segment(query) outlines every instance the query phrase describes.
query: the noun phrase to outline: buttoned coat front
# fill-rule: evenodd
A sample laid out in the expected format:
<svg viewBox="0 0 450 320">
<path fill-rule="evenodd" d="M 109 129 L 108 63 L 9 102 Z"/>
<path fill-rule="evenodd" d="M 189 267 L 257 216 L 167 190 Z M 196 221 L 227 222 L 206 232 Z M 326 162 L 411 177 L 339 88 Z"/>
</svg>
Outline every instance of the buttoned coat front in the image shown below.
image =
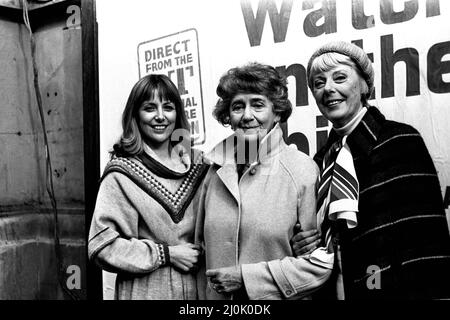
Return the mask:
<svg viewBox="0 0 450 320">
<path fill-rule="evenodd" d="M 328 278 L 330 270 L 310 263 L 307 256 L 295 258 L 289 241 L 293 235 L 295 223 L 299 222 L 305 231 L 316 228 L 315 198 L 315 186 L 318 174 L 318 169 L 313 160 L 293 147 L 289 147 L 283 142 L 281 129 L 277 125 L 264 139 L 260 147 L 258 161 L 250 166 L 238 181 L 234 141 L 234 135 L 219 144 L 207 157 L 212 163 L 205 179 L 200 198 L 200 211 L 197 223 L 196 240 L 204 244 L 206 263 L 206 270 L 232 266 L 241 266 L 244 285 L 249 299 L 275 299 L 298 298 L 307 296 Z M 217 294 L 206 284 L 206 299 L 233 299 L 232 295 Z"/>
</svg>

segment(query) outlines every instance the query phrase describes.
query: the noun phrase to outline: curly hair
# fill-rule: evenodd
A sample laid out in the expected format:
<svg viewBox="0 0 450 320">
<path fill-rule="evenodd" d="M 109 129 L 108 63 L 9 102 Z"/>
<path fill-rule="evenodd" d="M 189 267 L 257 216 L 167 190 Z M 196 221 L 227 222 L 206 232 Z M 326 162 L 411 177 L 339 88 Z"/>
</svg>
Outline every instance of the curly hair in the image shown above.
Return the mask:
<svg viewBox="0 0 450 320">
<path fill-rule="evenodd" d="M 152 74 L 143 77 L 132 88 L 122 115 L 122 126 L 123 132 L 119 141 L 115 144 L 111 153 L 120 156 L 132 156 L 141 154 L 143 151 L 143 140 L 139 125 L 139 117 L 138 112 L 143 102 L 153 99 L 156 93 L 162 101 L 164 99 L 172 102 L 175 106 L 176 113 L 177 113 L 174 131 L 178 129 L 186 130 L 186 135 L 188 135 L 190 127 L 178 89 L 167 75 L 157 74 Z M 172 144 L 177 144 L 179 141 L 171 141 Z"/>
<path fill-rule="evenodd" d="M 260 94 L 266 96 L 273 104 L 273 112 L 280 116 L 280 122 L 286 122 L 292 112 L 292 105 L 288 98 L 288 91 L 286 78 L 280 75 L 274 67 L 255 62 L 243 66 L 233 68 L 223 75 L 220 79 L 216 92 L 220 98 L 217 102 L 213 111 L 213 115 L 219 123 L 225 126 L 230 124 L 230 104 L 232 100 L 237 94 L 244 93 Z"/>
</svg>

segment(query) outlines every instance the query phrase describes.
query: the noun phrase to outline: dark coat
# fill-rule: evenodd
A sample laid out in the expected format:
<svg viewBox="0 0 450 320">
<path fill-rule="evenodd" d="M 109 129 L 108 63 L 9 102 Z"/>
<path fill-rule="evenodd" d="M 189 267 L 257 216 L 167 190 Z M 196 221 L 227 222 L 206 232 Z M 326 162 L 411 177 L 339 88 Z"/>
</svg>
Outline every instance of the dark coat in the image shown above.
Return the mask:
<svg viewBox="0 0 450 320">
<path fill-rule="evenodd" d="M 362 120 L 347 140 L 353 155 L 356 173 L 360 184 L 358 222 L 358 226 L 353 229 L 344 229 L 339 232 L 345 295 L 345 299 L 407 299 L 450 298 L 450 237 L 438 177 L 432 160 L 420 134 L 412 126 L 387 120 L 376 107 L 370 107 Z M 313 157 L 320 167 L 326 151 L 338 137 L 333 129 L 325 146 Z M 379 275 L 380 284 L 379 289 L 372 289 L 376 283 L 374 277 Z M 376 269 L 381 271 L 377 274 L 371 274 Z M 371 271 L 369 266 L 376 266 Z"/>
</svg>

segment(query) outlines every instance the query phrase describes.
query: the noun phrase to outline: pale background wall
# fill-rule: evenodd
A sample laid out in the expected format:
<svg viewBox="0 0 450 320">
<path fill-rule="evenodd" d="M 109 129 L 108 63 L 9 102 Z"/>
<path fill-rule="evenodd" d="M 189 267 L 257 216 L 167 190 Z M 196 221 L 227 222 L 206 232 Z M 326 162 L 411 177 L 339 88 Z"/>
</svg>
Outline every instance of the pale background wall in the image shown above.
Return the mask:
<svg viewBox="0 0 450 320">
<path fill-rule="evenodd" d="M 53 229 L 54 224 L 53 213 L 45 187 L 45 153 L 42 131 L 34 89 L 29 34 L 23 23 L 12 22 L 0 14 L 0 149 L 2 153 L 0 163 L 0 299 L 60 299 L 67 298 L 58 283 L 58 272 L 54 250 Z M 86 265 L 84 205 L 84 174 L 81 49 L 81 28 L 67 28 L 65 10 L 59 20 L 54 17 L 53 25 L 40 27 L 35 33 L 37 48 L 37 62 L 53 167 L 54 186 L 59 210 L 59 222 L 63 272 L 71 265 L 77 266 L 81 272 L 82 289 L 75 289 L 74 293 L 81 298 L 85 296 L 85 271 Z"/>
</svg>

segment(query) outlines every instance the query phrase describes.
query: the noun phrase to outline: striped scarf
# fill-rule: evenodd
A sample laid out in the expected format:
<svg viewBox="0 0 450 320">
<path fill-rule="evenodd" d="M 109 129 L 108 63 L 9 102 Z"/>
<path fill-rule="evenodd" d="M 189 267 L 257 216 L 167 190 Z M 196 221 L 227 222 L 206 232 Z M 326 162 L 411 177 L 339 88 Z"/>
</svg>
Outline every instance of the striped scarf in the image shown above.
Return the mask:
<svg viewBox="0 0 450 320">
<path fill-rule="evenodd" d="M 324 157 L 322 172 L 319 179 L 317 209 L 318 207 L 318 220 L 323 221 L 322 228 L 322 235 L 325 246 L 328 246 L 331 239 L 331 233 L 330 222 L 340 219 L 346 220 L 348 228 L 354 228 L 357 224 L 356 212 L 358 212 L 358 208 L 359 184 L 356 175 L 352 155 L 346 140 L 347 136 L 345 136 L 332 145 Z"/>
</svg>

